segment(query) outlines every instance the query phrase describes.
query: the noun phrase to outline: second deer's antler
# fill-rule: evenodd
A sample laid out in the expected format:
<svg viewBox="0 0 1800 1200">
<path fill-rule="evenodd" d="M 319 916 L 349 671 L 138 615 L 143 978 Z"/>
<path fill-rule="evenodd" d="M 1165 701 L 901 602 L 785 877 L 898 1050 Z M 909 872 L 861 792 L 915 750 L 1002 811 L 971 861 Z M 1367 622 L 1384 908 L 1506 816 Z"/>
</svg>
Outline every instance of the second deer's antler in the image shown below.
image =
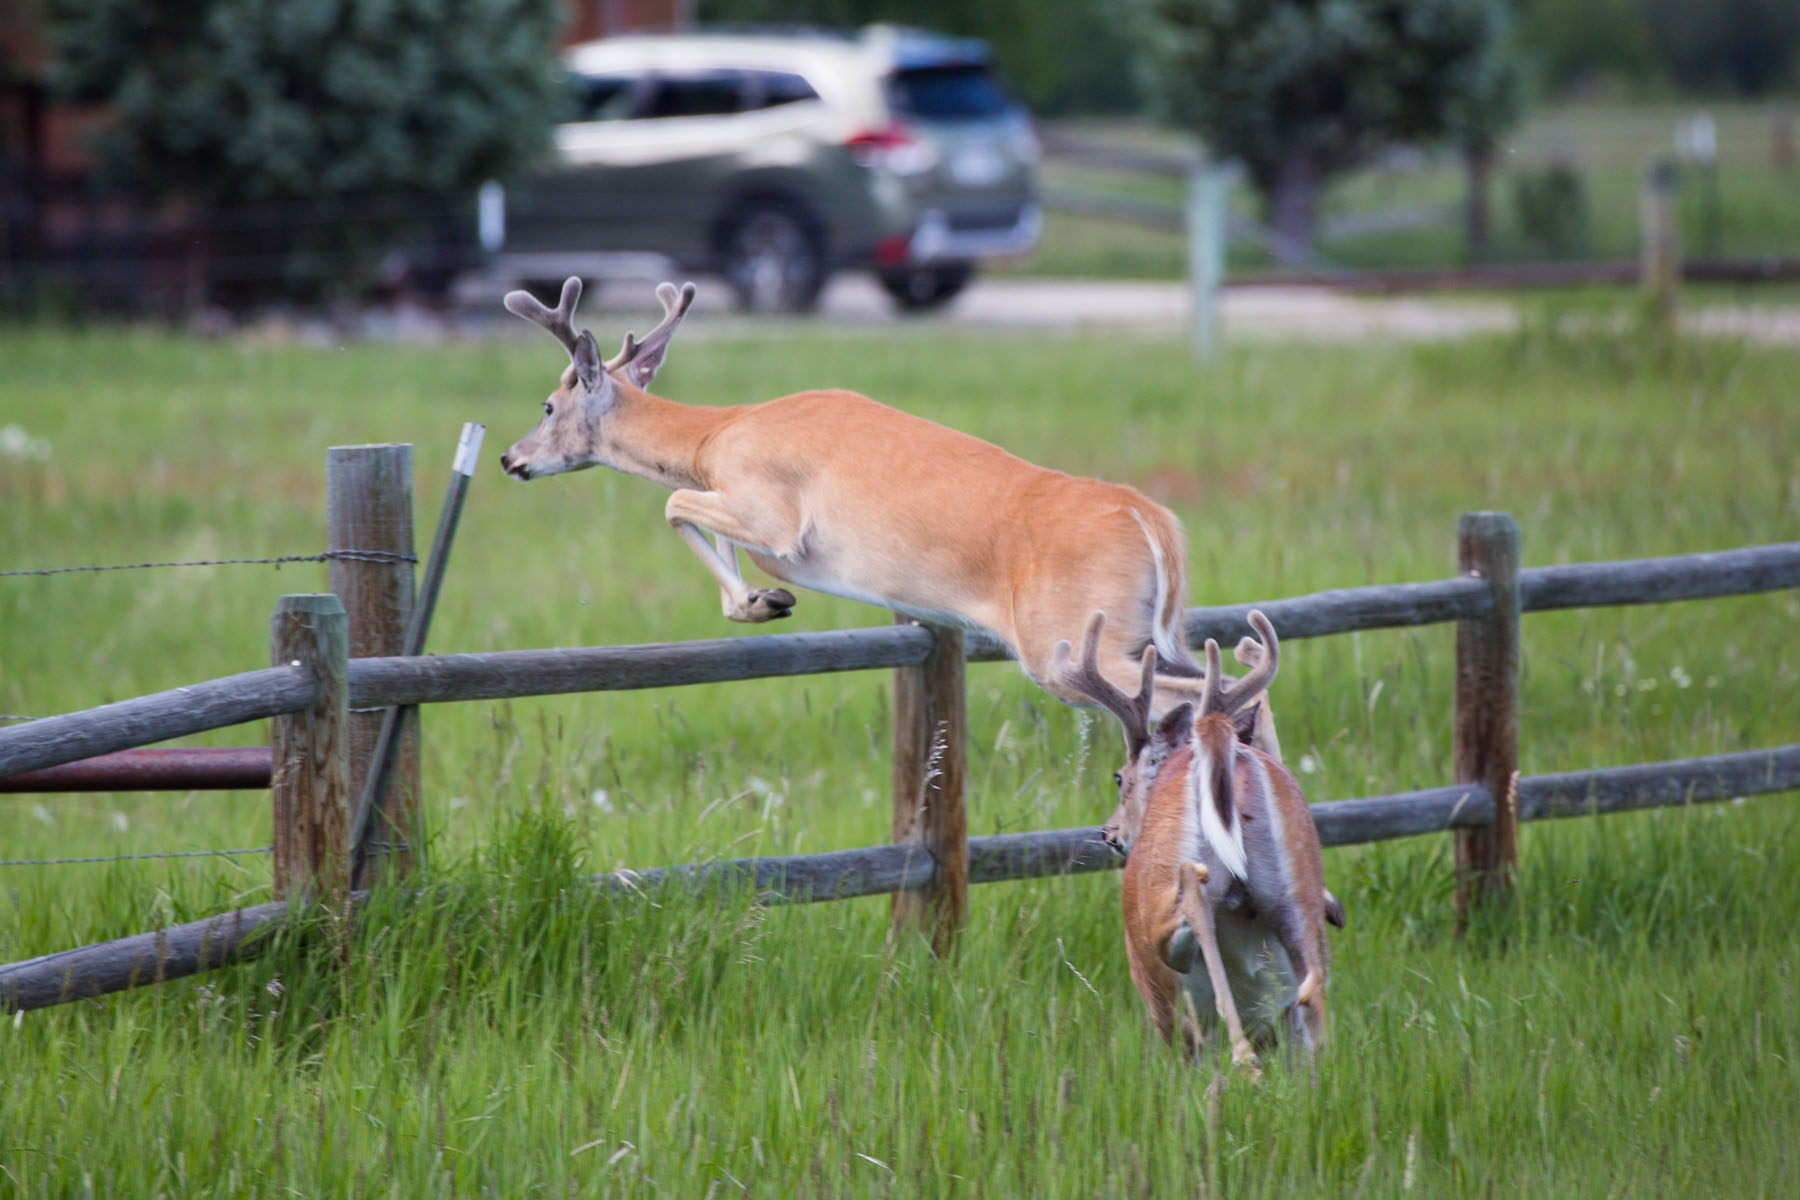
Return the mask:
<svg viewBox="0 0 1800 1200">
<path fill-rule="evenodd" d="M 1220 712 L 1234 717 L 1257 696 L 1266 690 L 1276 674 L 1279 655 L 1279 643 L 1271 624 L 1261 610 L 1252 609 L 1246 617 L 1261 642 L 1259 655 L 1249 655 L 1245 646 L 1239 649 L 1240 662 L 1255 656 L 1258 660 L 1251 671 L 1225 690 L 1218 643 L 1209 637 L 1205 644 L 1206 678 L 1199 706 L 1199 716 Z"/>
<path fill-rule="evenodd" d="M 1105 612 L 1097 610 L 1091 615 L 1084 632 L 1080 664 L 1073 663 L 1069 642 L 1060 640 L 1054 648 L 1048 673 L 1054 681 L 1091 699 L 1114 714 L 1122 726 L 1129 756 L 1134 758 L 1148 742 L 1156 656 L 1154 646 L 1146 647 L 1142 660 L 1142 677 L 1138 694 L 1130 696 L 1110 681 L 1099 669 L 1097 660 L 1099 644 L 1105 621 Z"/>
</svg>

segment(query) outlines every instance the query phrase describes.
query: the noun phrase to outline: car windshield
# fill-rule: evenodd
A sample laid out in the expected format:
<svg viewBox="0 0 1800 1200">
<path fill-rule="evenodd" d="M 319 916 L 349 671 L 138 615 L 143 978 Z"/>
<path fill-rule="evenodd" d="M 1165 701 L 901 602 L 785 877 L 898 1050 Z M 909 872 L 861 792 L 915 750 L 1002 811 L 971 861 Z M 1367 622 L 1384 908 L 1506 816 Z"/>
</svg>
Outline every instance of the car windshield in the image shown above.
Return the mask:
<svg viewBox="0 0 1800 1200">
<path fill-rule="evenodd" d="M 958 64 L 898 70 L 889 79 L 890 100 L 899 114 L 927 120 L 967 120 L 997 117 L 1005 114 L 1012 105 L 997 78 L 986 66 L 978 64 Z"/>
</svg>

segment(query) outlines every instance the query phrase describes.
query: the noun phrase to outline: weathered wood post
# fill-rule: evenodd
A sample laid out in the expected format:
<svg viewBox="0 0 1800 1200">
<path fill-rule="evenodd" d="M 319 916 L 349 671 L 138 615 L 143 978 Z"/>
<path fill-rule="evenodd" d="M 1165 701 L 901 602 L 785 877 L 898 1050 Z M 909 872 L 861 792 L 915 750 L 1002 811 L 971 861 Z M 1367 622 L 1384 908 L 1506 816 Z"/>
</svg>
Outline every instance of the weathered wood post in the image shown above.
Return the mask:
<svg viewBox="0 0 1800 1200">
<path fill-rule="evenodd" d="M 1493 825 L 1457 831 L 1455 857 L 1458 878 L 1454 901 L 1459 931 L 1464 925 L 1477 896 L 1509 897 L 1518 861 L 1516 796 L 1511 785 L 1516 770 L 1520 604 L 1520 534 L 1512 517 L 1505 512 L 1475 512 L 1462 515 L 1458 531 L 1458 572 L 1488 580 L 1494 603 L 1485 617 L 1457 622 L 1453 760 L 1455 782 L 1482 784 L 1495 799 Z"/>
<path fill-rule="evenodd" d="M 415 603 L 412 485 L 412 447 L 409 443 L 330 447 L 327 459 L 328 548 L 330 589 L 341 599 L 349 618 L 349 653 L 351 657 L 401 656 Z M 411 870 L 414 848 L 422 845 L 419 721 L 408 721 L 395 752 L 382 824 L 372 831 L 371 840 L 385 845 L 369 860 L 374 873 L 402 876 Z M 349 746 L 351 795 L 362 795 L 381 733 L 384 711 L 379 709 L 351 713 Z"/>
<path fill-rule="evenodd" d="M 282 596 L 271 619 L 271 661 L 274 666 L 297 665 L 308 671 L 317 686 L 312 704 L 305 710 L 273 718 L 271 731 L 274 895 L 279 900 L 317 900 L 341 910 L 349 888 L 348 811 L 348 625 L 345 609 L 337 596 L 327 593 Z"/>
<path fill-rule="evenodd" d="M 1677 202 L 1678 171 L 1674 163 L 1664 160 L 1651 164 L 1646 173 L 1640 200 L 1641 243 L 1640 254 L 1640 283 L 1648 299 L 1653 319 L 1660 324 L 1672 324 L 1676 311 L 1681 271 L 1681 262 Z"/>
<path fill-rule="evenodd" d="M 935 639 L 934 649 L 923 665 L 894 669 L 893 842 L 919 846 L 935 864 L 934 882 L 926 888 L 895 892 L 892 906 L 893 923 L 928 930 L 936 953 L 947 955 L 968 915 L 969 868 L 965 795 L 967 737 L 964 640 L 959 630 L 928 624 Z M 896 616 L 896 623 L 911 624 L 911 619 Z"/>
</svg>

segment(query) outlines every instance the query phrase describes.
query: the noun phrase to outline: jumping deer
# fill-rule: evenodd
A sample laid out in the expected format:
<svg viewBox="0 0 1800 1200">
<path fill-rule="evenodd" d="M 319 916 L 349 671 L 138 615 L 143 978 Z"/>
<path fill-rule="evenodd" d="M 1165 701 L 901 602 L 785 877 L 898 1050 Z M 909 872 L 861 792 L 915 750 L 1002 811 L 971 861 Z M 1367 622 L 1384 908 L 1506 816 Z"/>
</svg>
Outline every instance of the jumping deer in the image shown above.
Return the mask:
<svg viewBox="0 0 1800 1200">
<path fill-rule="evenodd" d="M 1120 802 L 1106 835 L 1127 852 L 1121 896 L 1130 973 L 1160 1034 L 1173 1045 L 1177 1011 L 1191 1015 L 1183 1023 L 1184 1048 L 1191 1058 L 1215 1014 L 1225 1026 L 1234 1062 L 1257 1071 L 1256 1047 L 1270 1045 L 1284 1025 L 1294 1034 L 1309 1060 L 1326 1037 L 1329 957 L 1323 924 L 1344 924 L 1342 905 L 1325 889 L 1318 834 L 1299 784 L 1279 761 L 1250 744 L 1263 694 L 1277 673 L 1278 641 L 1264 614 L 1253 609 L 1248 618 L 1260 639 L 1252 671 L 1228 691 L 1222 684 L 1217 643 L 1205 642 L 1206 680 L 1197 707 L 1184 701 L 1154 721 L 1150 702 L 1156 663 L 1146 652 L 1135 694 L 1119 689 L 1099 668 L 1096 655 L 1104 636 L 1105 613 L 1095 611 L 1086 627 L 1078 664 L 1065 640 L 1054 651 L 1050 672 L 1061 687 L 1081 693 L 1116 716 L 1124 732 L 1128 762 L 1119 774 Z"/>
<path fill-rule="evenodd" d="M 658 286 L 665 317 L 641 342 L 628 332 L 618 355 L 602 361 L 593 333 L 573 326 L 581 280 L 570 277 L 554 310 L 522 290 L 504 297 L 508 310 L 555 335 L 571 358 L 537 425 L 501 456 L 502 469 L 522 481 L 602 464 L 670 488 L 665 517 L 719 584 L 725 617 L 753 624 L 788 617 L 797 601 L 785 587 L 752 588 L 739 573 L 737 549 L 777 580 L 884 607 L 916 619 L 990 632 L 1008 644 L 1029 676 L 1068 704 L 1092 705 L 1086 695 L 1061 686 L 1048 672 L 1053 647 L 1080 630 L 1086 613 L 1097 606 L 1115 616 L 1096 652 L 1103 675 L 1129 683 L 1146 648 L 1154 652 L 1164 707 L 1198 694 L 1201 672 L 1182 637 L 1185 549 L 1175 515 L 1129 487 L 1034 466 L 987 442 L 844 390 L 811 390 L 744 407 L 703 407 L 675 403 L 647 392 L 695 295 L 694 284 Z M 1265 719 L 1258 742 L 1278 754 L 1272 724 Z"/>
</svg>

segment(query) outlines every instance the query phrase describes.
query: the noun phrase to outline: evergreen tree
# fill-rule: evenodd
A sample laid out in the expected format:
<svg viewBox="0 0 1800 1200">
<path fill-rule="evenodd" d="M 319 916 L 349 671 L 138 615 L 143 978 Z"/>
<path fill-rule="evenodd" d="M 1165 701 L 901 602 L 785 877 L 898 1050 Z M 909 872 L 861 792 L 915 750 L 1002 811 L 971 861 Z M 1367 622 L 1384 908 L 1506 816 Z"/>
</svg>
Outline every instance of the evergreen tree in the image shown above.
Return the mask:
<svg viewBox="0 0 1800 1200">
<path fill-rule="evenodd" d="M 56 79 L 65 96 L 108 104 L 112 117 L 95 146 L 109 175 L 156 196 L 179 196 L 208 210 L 217 277 L 228 302 L 280 291 L 311 296 L 353 290 L 367 278 L 381 250 L 407 229 L 438 216 L 448 197 L 465 197 L 484 180 L 516 173 L 543 148 L 558 112 L 559 88 L 552 71 L 553 35 L 563 15 L 556 0 L 51 0 Z"/>
</svg>

